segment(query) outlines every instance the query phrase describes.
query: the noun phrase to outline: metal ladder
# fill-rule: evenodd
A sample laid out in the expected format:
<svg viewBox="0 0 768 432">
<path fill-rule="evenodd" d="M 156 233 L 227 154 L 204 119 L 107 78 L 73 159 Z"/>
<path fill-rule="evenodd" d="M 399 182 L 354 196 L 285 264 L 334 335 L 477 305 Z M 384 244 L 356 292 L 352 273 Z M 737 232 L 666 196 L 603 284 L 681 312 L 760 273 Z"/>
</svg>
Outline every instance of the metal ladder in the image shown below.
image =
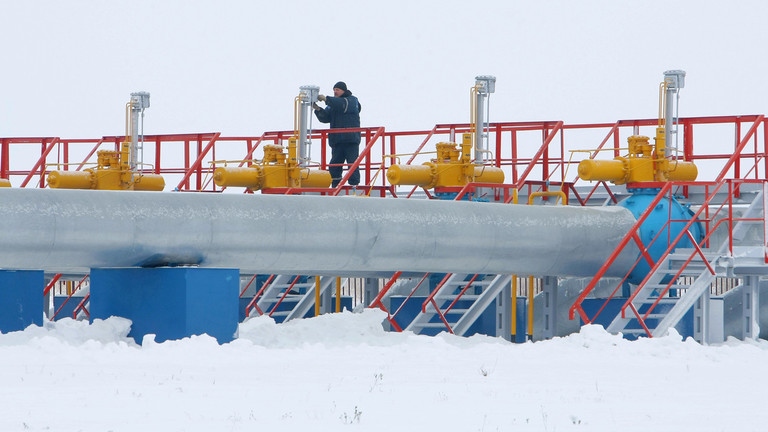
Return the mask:
<svg viewBox="0 0 768 432">
<path fill-rule="evenodd" d="M 405 329 L 418 334 L 427 329 L 444 330 L 457 335 L 465 335 L 469 329 L 504 288 L 510 285 L 512 275 L 484 275 L 483 279 L 479 275 L 459 274 L 448 274 L 424 302 L 421 311 Z M 460 300 L 471 304 L 465 306 L 461 306 Z M 472 289 L 473 293 L 467 293 Z"/>
<path fill-rule="evenodd" d="M 258 300 L 256 310 L 272 317 L 279 321 L 284 322 L 297 318 L 303 318 L 314 305 L 316 296 L 315 291 L 317 289 L 314 277 L 309 277 L 306 282 L 299 282 L 301 276 L 275 275 L 272 281 L 265 287 Z M 334 284 L 336 277 L 320 277 L 320 298 L 328 297 L 329 289 Z M 325 305 L 321 313 L 330 312 L 330 298 L 325 298 Z M 282 304 L 286 305 L 282 310 L 276 310 Z"/>
</svg>

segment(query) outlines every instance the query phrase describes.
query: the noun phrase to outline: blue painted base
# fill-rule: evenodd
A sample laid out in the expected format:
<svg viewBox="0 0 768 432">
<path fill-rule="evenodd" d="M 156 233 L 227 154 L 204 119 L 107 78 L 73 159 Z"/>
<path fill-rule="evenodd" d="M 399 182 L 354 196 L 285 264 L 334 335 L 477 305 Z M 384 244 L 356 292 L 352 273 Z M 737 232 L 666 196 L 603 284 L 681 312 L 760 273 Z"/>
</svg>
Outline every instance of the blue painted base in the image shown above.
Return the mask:
<svg viewBox="0 0 768 432">
<path fill-rule="evenodd" d="M 22 330 L 31 325 L 43 326 L 44 299 L 43 294 L 45 284 L 43 270 L 2 270 L 0 274 L 0 332 L 5 333 Z"/>
<path fill-rule="evenodd" d="M 54 296 L 53 301 L 53 310 L 58 312 L 54 319 L 59 320 L 66 318 L 73 318 L 74 310 L 82 300 L 82 297 L 75 297 L 69 298 L 65 296 Z"/>
<path fill-rule="evenodd" d="M 91 269 L 90 320 L 119 316 L 132 320 L 130 335 L 138 344 L 146 334 L 155 334 L 155 341 L 160 342 L 203 334 L 213 336 L 220 344 L 234 340 L 238 323 L 239 270 L 233 269 L 182 268 L 137 268 Z"/>
</svg>

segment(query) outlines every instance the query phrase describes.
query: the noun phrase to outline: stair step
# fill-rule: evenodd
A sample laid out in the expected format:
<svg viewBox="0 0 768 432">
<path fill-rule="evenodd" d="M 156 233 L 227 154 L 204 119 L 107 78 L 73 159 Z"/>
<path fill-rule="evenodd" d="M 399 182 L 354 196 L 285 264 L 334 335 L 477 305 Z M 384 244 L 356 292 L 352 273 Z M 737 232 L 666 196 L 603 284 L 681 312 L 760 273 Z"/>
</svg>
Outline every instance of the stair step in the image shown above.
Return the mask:
<svg viewBox="0 0 768 432">
<path fill-rule="evenodd" d="M 435 300 L 438 301 L 452 301 L 456 299 L 458 297 L 455 295 L 446 295 L 442 296 L 435 296 Z M 460 297 L 460 300 L 469 300 L 473 301 L 478 299 L 481 295 L 471 294 L 465 294 Z"/>
<path fill-rule="evenodd" d="M 269 316 L 274 317 L 284 317 L 290 314 L 292 312 L 289 310 L 287 311 L 275 311 L 271 313 L 269 313 Z"/>
<path fill-rule="evenodd" d="M 441 321 L 440 323 L 413 323 L 412 326 L 416 328 L 422 329 L 431 328 L 446 328 L 445 323 L 444 325 Z"/>
</svg>

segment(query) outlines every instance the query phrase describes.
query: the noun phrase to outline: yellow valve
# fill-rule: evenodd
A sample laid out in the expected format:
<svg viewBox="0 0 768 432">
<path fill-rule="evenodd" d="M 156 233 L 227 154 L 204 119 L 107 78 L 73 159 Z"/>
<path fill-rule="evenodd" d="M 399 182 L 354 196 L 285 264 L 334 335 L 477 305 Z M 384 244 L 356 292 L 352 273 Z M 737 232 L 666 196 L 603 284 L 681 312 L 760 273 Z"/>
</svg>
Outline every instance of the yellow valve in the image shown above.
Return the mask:
<svg viewBox="0 0 768 432">
<path fill-rule="evenodd" d="M 393 165 L 387 169 L 387 178 L 391 185 L 414 185 L 426 188 L 434 187 L 434 174 L 431 167 L 426 164 L 422 165 Z"/>
<path fill-rule="evenodd" d="M 436 144 L 436 158 L 421 165 L 393 165 L 387 169 L 387 178 L 390 184 L 397 185 L 413 185 L 428 189 L 442 187 L 450 187 L 463 186 L 471 182 L 492 183 L 504 183 L 504 174 L 501 169 L 493 166 L 475 165 L 468 156 L 471 148 L 471 135 L 465 134 L 460 150 L 455 143 L 440 142 Z"/>
<path fill-rule="evenodd" d="M 284 165 L 265 165 L 261 167 L 263 171 L 262 185 L 262 189 L 293 187 L 298 187 L 298 184 L 289 184 L 288 173 L 288 168 Z"/>
<path fill-rule="evenodd" d="M 482 183 L 495 183 L 500 184 L 504 182 L 505 176 L 503 170 L 499 168 L 490 166 L 474 166 L 474 174 L 475 182 Z"/>
<path fill-rule="evenodd" d="M 284 165 L 286 162 L 286 156 L 283 152 L 283 147 L 279 145 L 264 145 L 264 157 L 262 163 L 265 164 L 277 164 Z"/>
<path fill-rule="evenodd" d="M 161 175 L 153 174 L 142 174 L 135 177 L 134 190 L 145 191 L 162 191 L 165 187 L 165 183 L 164 179 Z"/>
<path fill-rule="evenodd" d="M 668 172 L 669 180 L 674 181 L 695 181 L 698 174 L 697 167 L 694 163 L 686 161 L 671 161 L 669 164 L 669 170 Z"/>
<path fill-rule="evenodd" d="M 302 187 L 319 188 L 326 188 L 330 186 L 332 182 L 331 174 L 327 171 L 321 170 L 301 170 L 301 178 L 300 182 Z"/>
<path fill-rule="evenodd" d="M 126 143 L 123 143 L 123 151 L 101 150 L 97 153 L 97 168 L 91 168 L 80 171 L 52 171 L 48 176 L 47 181 L 49 188 L 72 189 L 123 190 L 162 191 L 165 186 L 164 178 L 156 174 L 144 174 L 130 170 L 127 163 L 121 159 L 127 156 Z"/>
<path fill-rule="evenodd" d="M 656 146 L 651 145 L 647 136 L 632 136 L 628 138 L 629 148 L 629 153 L 627 157 L 618 157 L 611 160 L 601 160 L 587 159 L 580 162 L 578 168 L 578 174 L 581 179 L 592 181 L 609 181 L 618 185 L 630 183 L 674 181 L 694 181 L 698 175 L 697 167 L 692 162 L 680 160 L 674 160 L 664 157 L 664 136 L 657 131 Z"/>
<path fill-rule="evenodd" d="M 216 185 L 222 187 L 246 187 L 255 190 L 262 189 L 263 173 L 260 166 L 255 165 L 250 167 L 222 167 L 216 168 L 213 175 L 213 179 Z"/>
<path fill-rule="evenodd" d="M 93 189 L 95 185 L 93 174 L 91 170 L 86 170 L 84 171 L 53 171 L 48 175 L 47 180 L 48 185 L 50 188 L 73 189 Z"/>
<path fill-rule="evenodd" d="M 596 181 L 601 181 L 622 182 L 616 184 L 623 184 L 626 170 L 624 162 L 620 160 L 601 160 L 587 159 L 581 161 L 578 166 L 578 173 L 580 177 L 585 180 Z"/>
<path fill-rule="evenodd" d="M 321 170 L 311 170 L 298 166 L 295 159 L 291 157 L 293 146 L 289 146 L 289 154 L 287 159 L 282 146 L 274 145 L 264 145 L 265 158 L 261 164 L 244 167 L 220 167 L 215 169 L 213 179 L 216 185 L 222 187 L 246 187 L 252 190 L 258 190 L 275 188 L 298 187 L 326 188 L 330 186 L 332 180 L 329 172 Z"/>
<path fill-rule="evenodd" d="M 10 180 L 2 178 L 0 178 L 0 187 L 11 187 L 11 185 Z"/>
</svg>

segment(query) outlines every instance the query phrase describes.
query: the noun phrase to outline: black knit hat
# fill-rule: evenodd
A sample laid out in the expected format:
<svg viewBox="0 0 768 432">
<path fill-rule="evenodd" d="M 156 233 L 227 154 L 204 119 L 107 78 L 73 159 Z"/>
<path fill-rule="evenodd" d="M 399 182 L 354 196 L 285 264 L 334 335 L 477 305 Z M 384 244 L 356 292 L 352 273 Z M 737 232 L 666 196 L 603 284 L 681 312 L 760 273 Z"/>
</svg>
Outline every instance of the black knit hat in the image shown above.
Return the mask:
<svg viewBox="0 0 768 432">
<path fill-rule="evenodd" d="M 339 81 L 332 87 L 334 88 L 338 88 L 344 91 L 348 91 L 347 86 L 344 81 Z"/>
</svg>

